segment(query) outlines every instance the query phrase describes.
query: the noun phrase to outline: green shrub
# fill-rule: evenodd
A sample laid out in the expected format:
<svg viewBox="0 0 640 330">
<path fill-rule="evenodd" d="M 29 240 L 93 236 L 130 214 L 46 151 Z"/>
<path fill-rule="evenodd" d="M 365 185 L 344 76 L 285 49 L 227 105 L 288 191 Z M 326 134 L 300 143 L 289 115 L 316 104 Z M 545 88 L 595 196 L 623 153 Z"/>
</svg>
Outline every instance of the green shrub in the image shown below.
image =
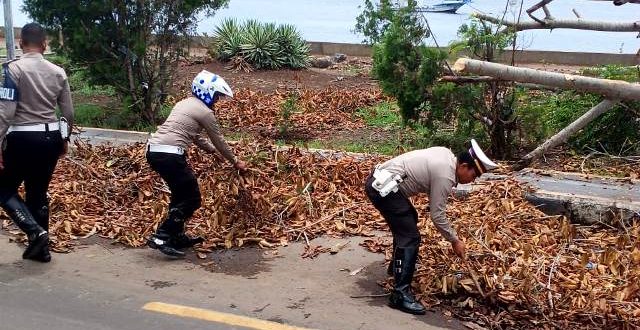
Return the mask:
<svg viewBox="0 0 640 330">
<path fill-rule="evenodd" d="M 308 66 L 310 49 L 295 27 L 291 25 L 276 25 L 272 23 L 264 23 L 254 20 L 248 20 L 241 24 L 234 19 L 227 19 L 217 27 L 214 33 L 215 41 L 211 47 L 210 54 L 222 61 L 228 61 L 238 56 L 257 69 L 274 69 L 287 68 L 300 69 Z"/>
<path fill-rule="evenodd" d="M 289 136 L 293 123 L 291 118 L 294 113 L 300 112 L 300 109 L 298 105 L 299 95 L 296 93 L 291 93 L 280 106 L 280 119 L 278 125 L 278 132 L 280 137 L 285 139 Z"/>
<path fill-rule="evenodd" d="M 534 92 L 522 89 L 518 93 L 517 113 L 520 119 L 520 140 L 523 147 L 530 150 L 561 130 L 581 116 L 602 100 L 600 96 L 589 94 L 580 94 L 572 91 L 554 92 Z M 627 146 L 640 143 L 640 102 L 627 102 L 623 105 L 619 105 L 599 117 L 580 131 L 569 140 L 569 146 L 578 151 L 583 151 L 588 148 L 618 153 L 623 145 Z M 631 149 L 626 152 L 639 152 Z"/>
</svg>

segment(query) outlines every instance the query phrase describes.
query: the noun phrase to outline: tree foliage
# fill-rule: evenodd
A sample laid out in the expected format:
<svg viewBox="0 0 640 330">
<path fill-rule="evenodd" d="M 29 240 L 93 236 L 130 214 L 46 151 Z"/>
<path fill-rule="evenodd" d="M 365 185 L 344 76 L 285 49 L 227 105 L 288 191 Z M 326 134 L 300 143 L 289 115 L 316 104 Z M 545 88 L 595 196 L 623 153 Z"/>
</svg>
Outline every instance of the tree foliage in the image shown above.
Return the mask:
<svg viewBox="0 0 640 330">
<path fill-rule="evenodd" d="M 145 1 L 123 0 L 83 1 L 55 0 L 24 0 L 24 9 L 31 17 L 52 31 L 52 46 L 78 64 L 87 66 L 89 73 L 88 77 L 94 83 L 114 86 L 117 92 L 131 102 L 129 106 L 140 114 L 142 119 L 154 123 L 171 86 L 172 78 L 177 62 L 184 54 L 189 42 L 188 36 L 193 33 L 197 23 L 197 15 L 201 13 L 212 15 L 218 9 L 227 4 L 229 0 L 157 0 Z"/>
<path fill-rule="evenodd" d="M 362 42 L 372 45 L 381 42 L 383 37 L 384 32 L 388 29 L 392 21 L 396 14 L 396 11 L 391 0 L 383 0 L 377 1 L 365 0 L 363 6 L 359 7 L 364 9 L 356 19 L 355 31 L 364 35 L 366 39 Z"/>
<path fill-rule="evenodd" d="M 423 41 L 430 35 L 430 31 L 416 14 L 416 1 L 409 1 L 407 7 L 392 9 L 389 1 L 383 1 L 375 9 L 369 0 L 365 2 L 365 10 L 358 19 L 359 24 L 364 34 L 372 41 L 378 42 L 374 47 L 372 75 L 378 80 L 383 91 L 397 99 L 403 120 L 406 123 L 418 121 L 430 95 L 430 88 L 439 76 L 443 62 L 446 57 L 446 53 L 427 47 Z"/>
</svg>

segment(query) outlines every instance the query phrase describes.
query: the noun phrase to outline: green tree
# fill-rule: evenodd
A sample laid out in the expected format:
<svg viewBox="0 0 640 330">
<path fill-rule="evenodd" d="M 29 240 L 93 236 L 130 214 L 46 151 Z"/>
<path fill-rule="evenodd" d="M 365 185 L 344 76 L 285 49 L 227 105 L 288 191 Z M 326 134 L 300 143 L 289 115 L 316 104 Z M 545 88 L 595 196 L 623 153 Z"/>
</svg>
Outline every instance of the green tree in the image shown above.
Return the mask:
<svg viewBox="0 0 640 330">
<path fill-rule="evenodd" d="M 503 158 L 512 158 L 515 137 L 514 133 L 517 129 L 518 119 L 514 110 L 516 95 L 511 83 L 493 81 L 477 85 L 457 87 L 465 95 L 475 94 L 478 96 L 470 100 L 462 96 L 457 91 L 444 96 L 451 98 L 450 103 L 456 105 L 459 111 L 465 113 L 459 118 L 467 118 L 481 123 L 491 142 L 491 152 L 494 157 Z M 492 62 L 496 61 L 498 55 L 504 53 L 508 46 L 515 42 L 516 34 L 508 30 L 494 32 L 492 25 L 482 20 L 472 19 L 471 23 L 462 25 L 458 31 L 459 41 L 450 44 L 450 50 L 454 53 L 465 49 L 469 55 L 482 60 Z M 464 127 L 469 125 L 460 125 Z"/>
<path fill-rule="evenodd" d="M 371 45 L 381 42 L 384 32 L 388 29 L 390 24 L 396 13 L 396 11 L 391 0 L 382 0 L 378 1 L 365 0 L 363 6 L 358 7 L 363 9 L 362 13 L 356 18 L 355 32 L 361 33 L 365 36 L 365 40 L 363 42 Z"/>
<path fill-rule="evenodd" d="M 201 13 L 212 15 L 218 9 L 227 4 L 229 0 L 106 0 L 100 1 L 74 0 L 25 0 L 23 9 L 34 19 L 52 31 L 52 46 L 58 51 L 69 57 L 75 63 L 87 66 L 91 83 L 111 85 L 127 100 L 131 109 L 138 113 L 142 119 L 150 123 L 155 123 L 164 101 L 170 90 L 173 74 L 177 67 L 176 63 L 184 54 L 189 41 L 189 35 L 193 33 L 197 23 L 197 15 Z"/>
<path fill-rule="evenodd" d="M 416 13 L 417 1 L 410 0 L 407 7 L 391 10 L 389 1 L 382 1 L 377 10 L 373 9 L 372 4 L 367 0 L 366 9 L 359 18 L 359 25 L 370 27 L 361 31 L 372 41 L 378 41 L 374 48 L 372 75 L 378 80 L 381 87 L 384 92 L 395 97 L 398 103 L 404 123 L 418 122 L 421 113 L 430 97 L 430 91 L 431 87 L 440 75 L 442 66 L 446 56 L 444 52 L 427 47 L 423 42 L 431 33 Z"/>
</svg>

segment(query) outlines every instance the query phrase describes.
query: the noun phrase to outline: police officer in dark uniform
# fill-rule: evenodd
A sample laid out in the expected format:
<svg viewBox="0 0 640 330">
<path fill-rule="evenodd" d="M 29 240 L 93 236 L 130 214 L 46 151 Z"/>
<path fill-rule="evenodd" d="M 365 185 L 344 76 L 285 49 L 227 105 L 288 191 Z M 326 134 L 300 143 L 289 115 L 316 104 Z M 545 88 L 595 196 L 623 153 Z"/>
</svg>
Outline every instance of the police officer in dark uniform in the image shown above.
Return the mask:
<svg viewBox="0 0 640 330">
<path fill-rule="evenodd" d="M 2 142 L 2 149 L 0 153 L 0 205 L 20 229 L 27 234 L 29 243 L 22 258 L 43 262 L 50 262 L 48 229 L 49 223 L 49 205 L 47 190 L 59 158 L 66 152 L 70 127 L 74 114 L 69 85 L 65 71 L 43 58 L 46 47 L 46 32 L 38 23 L 29 23 L 22 28 L 20 45 L 24 53 L 20 59 L 3 64 L 4 85 L 0 91 L 0 138 Z M 18 188 L 24 182 L 25 200 L 18 193 Z M 56 115 L 56 106 L 60 107 L 63 117 L 59 120 Z"/>
</svg>

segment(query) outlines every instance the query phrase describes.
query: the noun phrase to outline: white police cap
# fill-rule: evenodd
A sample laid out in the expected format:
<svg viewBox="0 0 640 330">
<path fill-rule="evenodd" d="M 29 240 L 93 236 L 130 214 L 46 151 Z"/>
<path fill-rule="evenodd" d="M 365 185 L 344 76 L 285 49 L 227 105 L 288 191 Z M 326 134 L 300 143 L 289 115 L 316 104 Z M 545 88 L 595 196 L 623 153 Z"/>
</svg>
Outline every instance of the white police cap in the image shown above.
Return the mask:
<svg viewBox="0 0 640 330">
<path fill-rule="evenodd" d="M 484 174 L 485 172 L 490 171 L 498 167 L 498 165 L 489 159 L 479 146 L 475 139 L 471 139 L 471 147 L 469 150 L 469 152 L 474 159 L 476 167 L 480 174 Z"/>
</svg>

